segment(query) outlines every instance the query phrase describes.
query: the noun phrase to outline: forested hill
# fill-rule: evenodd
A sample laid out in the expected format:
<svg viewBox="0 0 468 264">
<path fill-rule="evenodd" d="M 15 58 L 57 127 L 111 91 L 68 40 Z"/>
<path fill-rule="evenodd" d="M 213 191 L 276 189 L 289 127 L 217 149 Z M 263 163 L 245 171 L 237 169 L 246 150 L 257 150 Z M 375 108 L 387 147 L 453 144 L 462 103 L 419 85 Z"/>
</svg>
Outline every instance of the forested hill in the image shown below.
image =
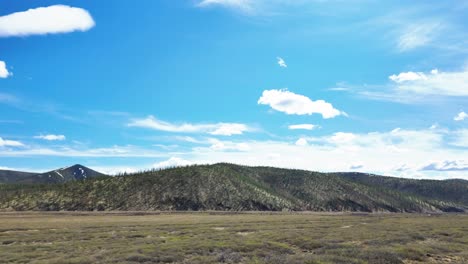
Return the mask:
<svg viewBox="0 0 468 264">
<path fill-rule="evenodd" d="M 468 181 L 438 181 L 414 180 L 350 173 L 322 173 L 299 170 L 282 169 L 267 167 L 249 167 L 223 163 L 212 165 L 200 165 L 145 172 L 122 176 L 110 177 L 103 176 L 50 184 L 0 184 L 0 210 L 179 210 L 265 211 L 279 211 L 283 210 L 300 211 L 351 211 L 374 212 L 461 212 L 468 211 Z"/>
</svg>

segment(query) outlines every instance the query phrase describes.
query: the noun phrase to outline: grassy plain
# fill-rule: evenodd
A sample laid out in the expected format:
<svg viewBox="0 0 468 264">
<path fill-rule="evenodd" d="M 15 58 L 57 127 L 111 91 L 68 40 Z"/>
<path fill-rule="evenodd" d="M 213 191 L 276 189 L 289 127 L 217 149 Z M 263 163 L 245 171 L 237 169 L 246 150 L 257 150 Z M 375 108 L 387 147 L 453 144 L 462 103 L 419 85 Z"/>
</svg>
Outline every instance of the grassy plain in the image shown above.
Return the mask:
<svg viewBox="0 0 468 264">
<path fill-rule="evenodd" d="M 89 213 L 70 213 L 9 212 L 0 214 L 0 263 L 272 263 L 468 263 L 468 215 L 454 214 L 430 215 L 406 214 L 329 214 L 307 213 L 299 214 L 277 213 L 247 213 L 239 214 L 217 213 L 137 213 L 125 212 Z"/>
</svg>

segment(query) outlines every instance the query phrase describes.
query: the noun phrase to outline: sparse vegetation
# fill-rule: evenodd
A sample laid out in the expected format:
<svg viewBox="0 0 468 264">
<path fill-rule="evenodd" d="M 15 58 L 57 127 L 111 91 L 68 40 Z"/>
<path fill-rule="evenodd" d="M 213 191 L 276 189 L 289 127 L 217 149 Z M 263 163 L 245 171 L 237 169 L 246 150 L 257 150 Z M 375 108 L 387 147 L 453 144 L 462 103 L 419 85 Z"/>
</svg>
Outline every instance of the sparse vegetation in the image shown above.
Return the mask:
<svg viewBox="0 0 468 264">
<path fill-rule="evenodd" d="M 451 214 L 433 215 L 407 214 L 332 214 L 304 213 L 300 214 L 282 213 L 247 213 L 241 214 L 212 212 L 202 213 L 172 213 L 92 212 L 86 213 L 72 212 L 52 213 L 0 213 L 0 263 L 228 263 L 413 263 L 468 263 L 468 216 Z"/>
<path fill-rule="evenodd" d="M 266 167 L 248 167 L 222 163 L 214 165 L 200 165 L 149 171 L 113 177 L 103 176 L 52 184 L 8 184 L 0 185 L 0 210 L 8 210 L 25 211 L 30 210 L 53 211 L 101 211 L 120 210 L 124 211 L 153 210 L 201 211 L 208 210 L 231 211 L 349 211 L 372 212 L 465 212 L 468 207 L 468 181 L 443 181 L 411 180 L 360 174 L 346 174 L 322 173 L 299 170 L 291 170 Z"/>
</svg>

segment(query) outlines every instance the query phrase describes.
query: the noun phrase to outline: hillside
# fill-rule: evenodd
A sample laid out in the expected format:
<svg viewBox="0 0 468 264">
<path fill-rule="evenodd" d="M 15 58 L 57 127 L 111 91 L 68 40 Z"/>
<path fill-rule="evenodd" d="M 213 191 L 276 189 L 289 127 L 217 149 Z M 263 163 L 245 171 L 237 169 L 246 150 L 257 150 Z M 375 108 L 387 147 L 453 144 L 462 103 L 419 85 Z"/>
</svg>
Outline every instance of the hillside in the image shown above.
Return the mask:
<svg viewBox="0 0 468 264">
<path fill-rule="evenodd" d="M 381 176 L 361 173 L 338 173 L 339 175 L 356 182 L 370 186 L 380 186 L 380 188 L 391 189 L 407 194 L 449 202 L 454 202 L 467 205 L 468 203 L 468 181 L 458 179 L 450 180 L 422 180 L 399 178 Z"/>
<path fill-rule="evenodd" d="M 95 177 L 104 176 L 104 174 L 98 172 L 81 165 L 77 164 L 72 166 L 59 169 L 43 173 L 22 172 L 18 171 L 5 171 L 0 170 L 0 183 L 17 184 L 56 183 L 61 183 L 69 181 L 77 180 L 81 180 Z"/>
<path fill-rule="evenodd" d="M 0 184 L 3 183 L 15 183 L 20 182 L 33 176 L 37 175 L 37 173 L 26 172 L 7 170 L 0 170 Z"/>
<path fill-rule="evenodd" d="M 438 185 L 429 181 L 410 180 L 377 176 L 369 179 L 363 174 L 356 175 L 325 173 L 264 167 L 248 167 L 229 164 L 218 164 L 214 165 L 199 165 L 138 173 L 124 176 L 84 178 L 78 181 L 61 182 L 56 184 L 12 184 L 0 185 L 0 210 L 7 210 L 179 210 L 270 211 L 290 210 L 295 211 L 351 211 L 374 212 L 460 212 L 468 210 L 466 199 L 467 181 L 437 181 Z"/>
</svg>

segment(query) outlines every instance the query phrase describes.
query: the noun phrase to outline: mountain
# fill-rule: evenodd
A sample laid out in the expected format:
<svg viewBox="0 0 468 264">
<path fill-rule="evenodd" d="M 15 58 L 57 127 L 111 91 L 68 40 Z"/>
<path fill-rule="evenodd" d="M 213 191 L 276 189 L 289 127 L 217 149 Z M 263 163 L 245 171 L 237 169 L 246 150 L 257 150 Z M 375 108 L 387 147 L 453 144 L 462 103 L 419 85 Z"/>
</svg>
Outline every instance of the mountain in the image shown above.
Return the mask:
<svg viewBox="0 0 468 264">
<path fill-rule="evenodd" d="M 212 210 L 235 211 L 348 211 L 371 212 L 463 212 L 468 211 L 466 196 L 468 188 L 468 181 L 440 181 L 412 180 L 360 174 L 338 173 L 323 173 L 300 170 L 292 170 L 267 167 L 250 167 L 222 163 L 213 165 L 200 165 L 157 170 L 113 177 L 89 177 L 85 180 L 61 182 L 57 184 L 8 184 L 0 185 L 0 210 L 161 210 Z"/>
<path fill-rule="evenodd" d="M 0 170 L 0 184 L 3 183 L 14 183 L 19 182 L 23 180 L 33 176 L 37 174 L 36 173 L 26 172 L 17 171 L 5 170 Z"/>
<path fill-rule="evenodd" d="M 59 169 L 43 173 L 20 172 L 16 171 L 0 171 L 0 183 L 10 183 L 8 184 L 16 183 L 20 184 L 43 183 L 59 183 L 76 180 L 81 180 L 95 177 L 104 176 L 104 174 L 98 172 L 81 165 L 77 164 L 72 166 Z"/>
</svg>

